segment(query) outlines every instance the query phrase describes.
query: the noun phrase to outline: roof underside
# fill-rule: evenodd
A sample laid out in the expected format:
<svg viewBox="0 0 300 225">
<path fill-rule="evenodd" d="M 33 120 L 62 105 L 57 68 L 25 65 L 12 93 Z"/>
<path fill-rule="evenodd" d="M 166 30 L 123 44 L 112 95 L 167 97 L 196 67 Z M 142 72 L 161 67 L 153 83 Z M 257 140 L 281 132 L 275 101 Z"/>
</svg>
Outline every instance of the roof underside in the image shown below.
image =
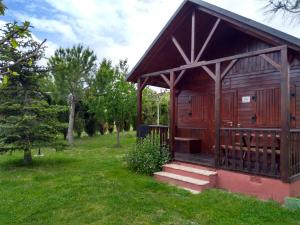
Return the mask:
<svg viewBox="0 0 300 225">
<path fill-rule="evenodd" d="M 136 82 L 139 76 L 149 73 L 174 68 L 186 63 L 179 53 L 171 39 L 174 36 L 188 57 L 190 57 L 191 47 L 191 15 L 196 11 L 195 18 L 196 27 L 195 32 L 195 49 L 196 55 L 200 50 L 215 23 L 217 18 L 221 18 L 221 22 L 216 31 L 211 42 L 205 51 L 203 57 L 207 60 L 227 56 L 218 51 L 216 47 L 226 43 L 234 43 L 236 37 L 243 35 L 250 35 L 262 40 L 271 46 L 280 45 L 287 45 L 298 52 L 300 48 L 300 39 L 287 34 L 231 12 L 199 0 L 186 0 L 179 8 L 158 36 L 154 41 L 140 60 L 128 76 L 127 81 Z M 163 86 L 164 82 L 158 78 L 154 78 L 151 85 Z"/>
</svg>

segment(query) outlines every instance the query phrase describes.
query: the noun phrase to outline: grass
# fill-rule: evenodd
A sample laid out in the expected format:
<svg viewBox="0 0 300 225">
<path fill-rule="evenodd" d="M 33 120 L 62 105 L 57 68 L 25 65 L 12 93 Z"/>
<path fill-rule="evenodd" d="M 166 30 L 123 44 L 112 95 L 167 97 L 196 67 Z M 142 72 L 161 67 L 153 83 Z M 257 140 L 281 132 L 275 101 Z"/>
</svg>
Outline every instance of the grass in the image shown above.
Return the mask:
<svg viewBox="0 0 300 225">
<path fill-rule="evenodd" d="M 37 224 L 41 225 L 54 224 L 58 225 L 69 224 L 134 224 L 140 225 L 145 224 L 226 224 L 230 225 L 239 224 L 300 224 L 300 212 L 293 212 L 283 208 L 275 202 L 262 202 L 256 199 L 229 193 L 219 190 L 209 190 L 197 195 L 193 195 L 183 190 L 156 182 L 153 178 L 136 174 L 127 170 L 123 158 L 126 151 L 134 146 L 135 141 L 133 133 L 122 134 L 122 148 L 114 148 L 115 140 L 115 135 L 98 136 L 93 138 L 85 137 L 76 141 L 74 148 L 60 152 L 44 151 L 45 157 L 35 158 L 32 166 L 26 168 L 21 165 L 22 153 L 9 154 L 0 156 L 0 225 L 14 225 Z"/>
</svg>

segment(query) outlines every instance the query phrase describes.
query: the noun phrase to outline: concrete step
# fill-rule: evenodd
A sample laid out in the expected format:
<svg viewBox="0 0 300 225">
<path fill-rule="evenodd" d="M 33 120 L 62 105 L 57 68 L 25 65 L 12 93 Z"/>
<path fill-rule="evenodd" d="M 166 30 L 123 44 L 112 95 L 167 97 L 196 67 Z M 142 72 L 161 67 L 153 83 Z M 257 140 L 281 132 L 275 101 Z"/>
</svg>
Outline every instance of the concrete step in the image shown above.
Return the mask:
<svg viewBox="0 0 300 225">
<path fill-rule="evenodd" d="M 216 172 L 216 170 L 214 168 L 206 166 L 203 166 L 199 165 L 186 162 L 176 161 L 176 160 L 171 163 L 174 164 L 190 167 L 200 169 L 211 171 Z"/>
<path fill-rule="evenodd" d="M 158 172 L 154 173 L 154 177 L 158 180 L 163 182 L 175 185 L 183 188 L 187 188 L 192 190 L 201 192 L 202 191 L 211 187 L 210 182 L 205 180 L 197 179 L 189 177 L 176 174 L 172 173 L 164 172 Z"/>
<path fill-rule="evenodd" d="M 163 166 L 163 171 L 166 172 L 173 173 L 179 175 L 185 176 L 193 178 L 198 179 L 209 181 L 212 186 L 215 186 L 217 177 L 217 172 L 208 170 L 201 169 L 193 167 L 177 164 L 171 163 L 173 164 L 167 164 Z"/>
</svg>

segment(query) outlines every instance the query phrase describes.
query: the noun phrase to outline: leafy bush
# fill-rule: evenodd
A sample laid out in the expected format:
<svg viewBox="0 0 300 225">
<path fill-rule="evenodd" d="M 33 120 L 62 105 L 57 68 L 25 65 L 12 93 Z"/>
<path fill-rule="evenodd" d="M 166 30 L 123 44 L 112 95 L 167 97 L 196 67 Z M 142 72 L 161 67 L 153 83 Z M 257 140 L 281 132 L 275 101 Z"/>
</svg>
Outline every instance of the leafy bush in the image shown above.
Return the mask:
<svg viewBox="0 0 300 225">
<path fill-rule="evenodd" d="M 165 147 L 161 147 L 160 145 L 160 141 L 159 136 L 156 137 L 154 142 L 151 136 L 147 136 L 146 138 L 139 140 L 138 141 L 136 147 L 129 152 L 126 157 L 127 164 L 129 168 L 130 169 L 141 174 L 152 175 L 154 172 L 161 171 L 163 165 L 169 161 L 170 159 L 169 152 L 167 148 Z"/>
</svg>

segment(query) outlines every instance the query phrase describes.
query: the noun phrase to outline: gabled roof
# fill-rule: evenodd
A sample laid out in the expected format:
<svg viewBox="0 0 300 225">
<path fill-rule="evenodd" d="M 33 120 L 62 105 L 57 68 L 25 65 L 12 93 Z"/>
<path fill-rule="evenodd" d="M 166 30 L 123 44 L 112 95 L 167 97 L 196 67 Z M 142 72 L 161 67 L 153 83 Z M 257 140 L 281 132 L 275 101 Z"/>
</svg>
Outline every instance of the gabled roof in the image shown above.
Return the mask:
<svg viewBox="0 0 300 225">
<path fill-rule="evenodd" d="M 189 6 L 197 7 L 207 13 L 221 18 L 223 20 L 225 20 L 230 23 L 237 23 L 245 27 L 245 32 L 247 29 L 256 31 L 262 35 L 270 41 L 275 41 L 281 44 L 285 44 L 289 46 L 289 47 L 298 51 L 300 50 L 300 39 L 298 38 L 278 30 L 237 14 L 224 9 L 214 5 L 208 3 L 201 0 L 185 0 L 177 10 L 147 50 L 132 70 L 127 76 L 127 80 L 134 82 L 137 76 L 142 74 L 138 74 L 139 67 L 140 67 L 151 53 L 152 49 L 155 47 L 165 34 L 172 23 L 178 16 L 183 13 L 182 11 Z"/>
</svg>

